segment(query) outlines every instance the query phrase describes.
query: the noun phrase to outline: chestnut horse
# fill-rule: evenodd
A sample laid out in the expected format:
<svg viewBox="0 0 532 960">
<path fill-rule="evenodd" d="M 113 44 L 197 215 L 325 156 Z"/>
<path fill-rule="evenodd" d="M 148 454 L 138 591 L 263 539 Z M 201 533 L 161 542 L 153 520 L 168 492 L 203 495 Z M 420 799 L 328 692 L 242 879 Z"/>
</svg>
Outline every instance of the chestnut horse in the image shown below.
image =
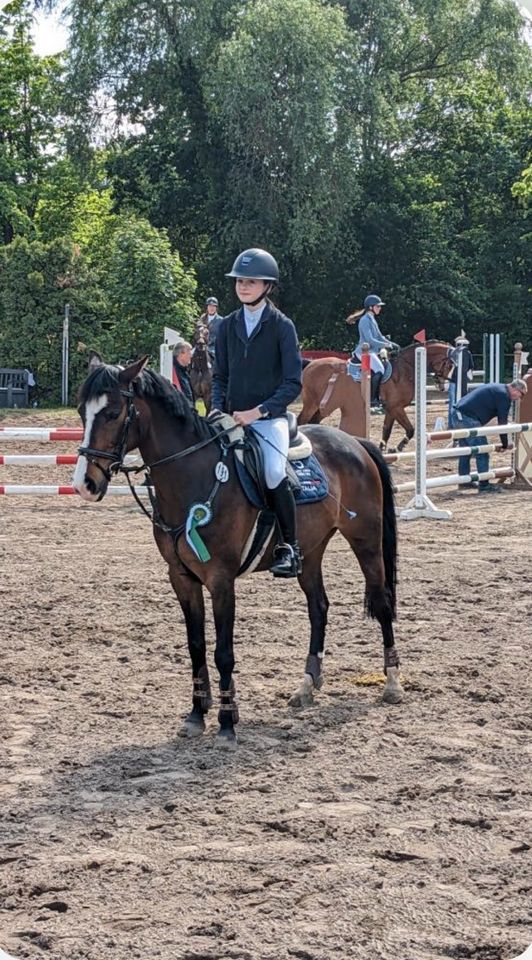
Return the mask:
<svg viewBox="0 0 532 960">
<path fill-rule="evenodd" d="M 209 414 L 211 407 L 212 369 L 212 362 L 208 347 L 208 336 L 209 332 L 207 326 L 198 324 L 194 335 L 192 356 L 189 371 L 191 385 L 195 401 L 201 399 L 205 406 L 205 413 Z"/>
<path fill-rule="evenodd" d="M 323 358 L 312 362 L 303 372 L 303 387 L 301 397 L 303 406 L 298 418 L 299 424 L 318 423 L 336 409 L 341 409 L 340 428 L 353 435 L 363 435 L 365 427 L 365 415 L 360 386 L 348 373 L 344 361 L 331 358 Z M 415 350 L 421 344 L 415 343 L 403 349 L 391 360 L 392 372 L 390 379 L 380 386 L 380 395 L 385 411 L 380 448 L 385 451 L 395 420 L 405 429 L 405 435 L 396 447 L 400 452 L 414 435 L 414 428 L 404 409 L 413 401 L 415 390 Z M 452 346 L 446 342 L 432 340 L 425 342 L 428 369 L 434 373 L 439 390 L 445 390 L 445 381 L 454 367 L 450 356 Z"/>
<path fill-rule="evenodd" d="M 145 367 L 147 357 L 125 368 L 102 364 L 94 368 L 81 388 L 79 409 L 84 426 L 84 436 L 73 485 L 86 501 L 98 502 L 105 494 L 112 474 L 120 470 L 128 474 L 136 469 L 124 467 L 126 453 L 138 446 L 157 498 L 152 519 L 154 539 L 168 567 L 169 577 L 184 614 L 193 676 L 192 707 L 181 733 L 195 737 L 205 730 L 205 716 L 212 702 L 206 657 L 203 585 L 211 595 L 216 633 L 215 661 L 220 675 L 219 744 L 233 749 L 236 745 L 237 706 L 235 701 L 233 635 L 235 615 L 235 582 L 260 512 L 247 500 L 236 474 L 232 442 L 237 441 L 234 424 L 222 431 L 200 416 L 168 381 Z M 298 583 L 306 596 L 311 629 L 304 678 L 293 702 L 300 705 L 311 703 L 313 690 L 321 688 L 328 601 L 322 578 L 322 557 L 331 537 L 339 530 L 353 551 L 365 577 L 365 605 L 367 613 L 379 622 L 384 646 L 385 687 L 383 697 L 386 702 L 399 702 L 402 698 L 393 628 L 396 600 L 396 524 L 393 489 L 389 470 L 377 448 L 368 441 L 359 441 L 329 426 L 309 426 L 304 430 L 329 481 L 329 494 L 319 502 L 298 506 L 298 536 L 305 559 Z M 205 551 L 201 560 L 189 532 L 198 507 L 208 508 L 208 522 L 200 528 Z M 270 542 L 256 569 L 264 572 L 272 563 L 274 542 Z"/>
</svg>

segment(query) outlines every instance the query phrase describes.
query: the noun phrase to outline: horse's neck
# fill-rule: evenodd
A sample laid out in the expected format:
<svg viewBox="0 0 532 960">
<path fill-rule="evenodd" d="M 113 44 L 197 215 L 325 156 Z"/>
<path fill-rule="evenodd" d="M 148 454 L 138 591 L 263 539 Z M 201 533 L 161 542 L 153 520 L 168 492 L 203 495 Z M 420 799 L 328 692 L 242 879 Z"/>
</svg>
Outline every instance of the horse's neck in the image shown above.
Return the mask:
<svg viewBox="0 0 532 960">
<path fill-rule="evenodd" d="M 155 400 L 144 401 L 140 410 L 140 430 L 138 447 L 144 462 L 148 465 L 194 446 L 205 438 L 197 428 L 193 420 L 189 422 L 179 419 Z M 183 471 L 184 457 L 170 463 L 163 468 L 155 468 L 153 478 L 156 486 L 159 479 L 166 478 L 179 471 L 179 483 L 175 484 L 176 488 L 182 488 L 184 475 L 187 471 Z M 209 445 L 214 449 L 216 444 Z"/>
</svg>

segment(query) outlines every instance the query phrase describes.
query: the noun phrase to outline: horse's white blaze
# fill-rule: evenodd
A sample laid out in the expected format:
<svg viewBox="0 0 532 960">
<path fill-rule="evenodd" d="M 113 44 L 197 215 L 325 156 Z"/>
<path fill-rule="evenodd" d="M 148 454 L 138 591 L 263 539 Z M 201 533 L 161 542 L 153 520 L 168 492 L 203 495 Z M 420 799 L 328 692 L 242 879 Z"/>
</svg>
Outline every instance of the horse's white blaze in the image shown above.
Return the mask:
<svg viewBox="0 0 532 960">
<path fill-rule="evenodd" d="M 107 394 L 103 394 L 99 397 L 89 401 L 86 405 L 86 418 L 85 431 L 83 439 L 82 446 L 86 447 L 90 445 L 90 439 L 94 421 L 97 415 L 108 404 L 108 399 Z M 85 456 L 80 455 L 73 476 L 73 485 L 83 499 L 92 502 L 98 500 L 98 495 L 90 493 L 86 486 L 85 481 L 86 470 L 88 464 Z"/>
</svg>

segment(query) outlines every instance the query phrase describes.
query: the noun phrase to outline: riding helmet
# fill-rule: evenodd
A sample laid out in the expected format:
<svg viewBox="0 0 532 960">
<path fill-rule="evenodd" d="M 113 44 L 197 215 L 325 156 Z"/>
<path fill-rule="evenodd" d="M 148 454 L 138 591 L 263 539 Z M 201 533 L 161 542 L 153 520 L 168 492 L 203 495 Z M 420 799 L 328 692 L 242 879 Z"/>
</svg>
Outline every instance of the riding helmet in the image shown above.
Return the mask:
<svg viewBox="0 0 532 960">
<path fill-rule="evenodd" d="M 254 279 L 259 279 L 272 282 L 279 282 L 279 270 L 278 265 L 273 256 L 263 249 L 257 248 L 251 248 L 241 253 L 234 262 L 231 272 L 226 274 L 226 277 Z"/>
<path fill-rule="evenodd" d="M 364 308 L 368 308 L 374 306 L 381 306 L 385 305 L 378 295 L 372 294 L 366 297 L 363 304 Z"/>
<path fill-rule="evenodd" d="M 205 304 L 206 306 L 210 305 L 214 305 L 218 306 L 219 302 L 217 298 L 212 296 L 211 296 L 206 299 Z"/>
</svg>

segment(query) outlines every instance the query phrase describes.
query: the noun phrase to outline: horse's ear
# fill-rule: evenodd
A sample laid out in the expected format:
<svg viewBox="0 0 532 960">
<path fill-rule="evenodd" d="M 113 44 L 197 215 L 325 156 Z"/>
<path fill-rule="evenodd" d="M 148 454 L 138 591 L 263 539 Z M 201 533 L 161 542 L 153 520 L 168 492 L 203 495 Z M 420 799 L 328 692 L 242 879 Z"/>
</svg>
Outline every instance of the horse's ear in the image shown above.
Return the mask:
<svg viewBox="0 0 532 960">
<path fill-rule="evenodd" d="M 91 372 L 95 369 L 103 364 L 103 359 L 100 354 L 96 351 L 91 349 L 89 352 L 88 365 L 89 372 Z"/>
<path fill-rule="evenodd" d="M 147 355 L 142 358 L 134 362 L 121 371 L 119 375 L 119 378 L 122 383 L 130 383 L 140 375 L 148 363 L 149 355 Z"/>
</svg>

